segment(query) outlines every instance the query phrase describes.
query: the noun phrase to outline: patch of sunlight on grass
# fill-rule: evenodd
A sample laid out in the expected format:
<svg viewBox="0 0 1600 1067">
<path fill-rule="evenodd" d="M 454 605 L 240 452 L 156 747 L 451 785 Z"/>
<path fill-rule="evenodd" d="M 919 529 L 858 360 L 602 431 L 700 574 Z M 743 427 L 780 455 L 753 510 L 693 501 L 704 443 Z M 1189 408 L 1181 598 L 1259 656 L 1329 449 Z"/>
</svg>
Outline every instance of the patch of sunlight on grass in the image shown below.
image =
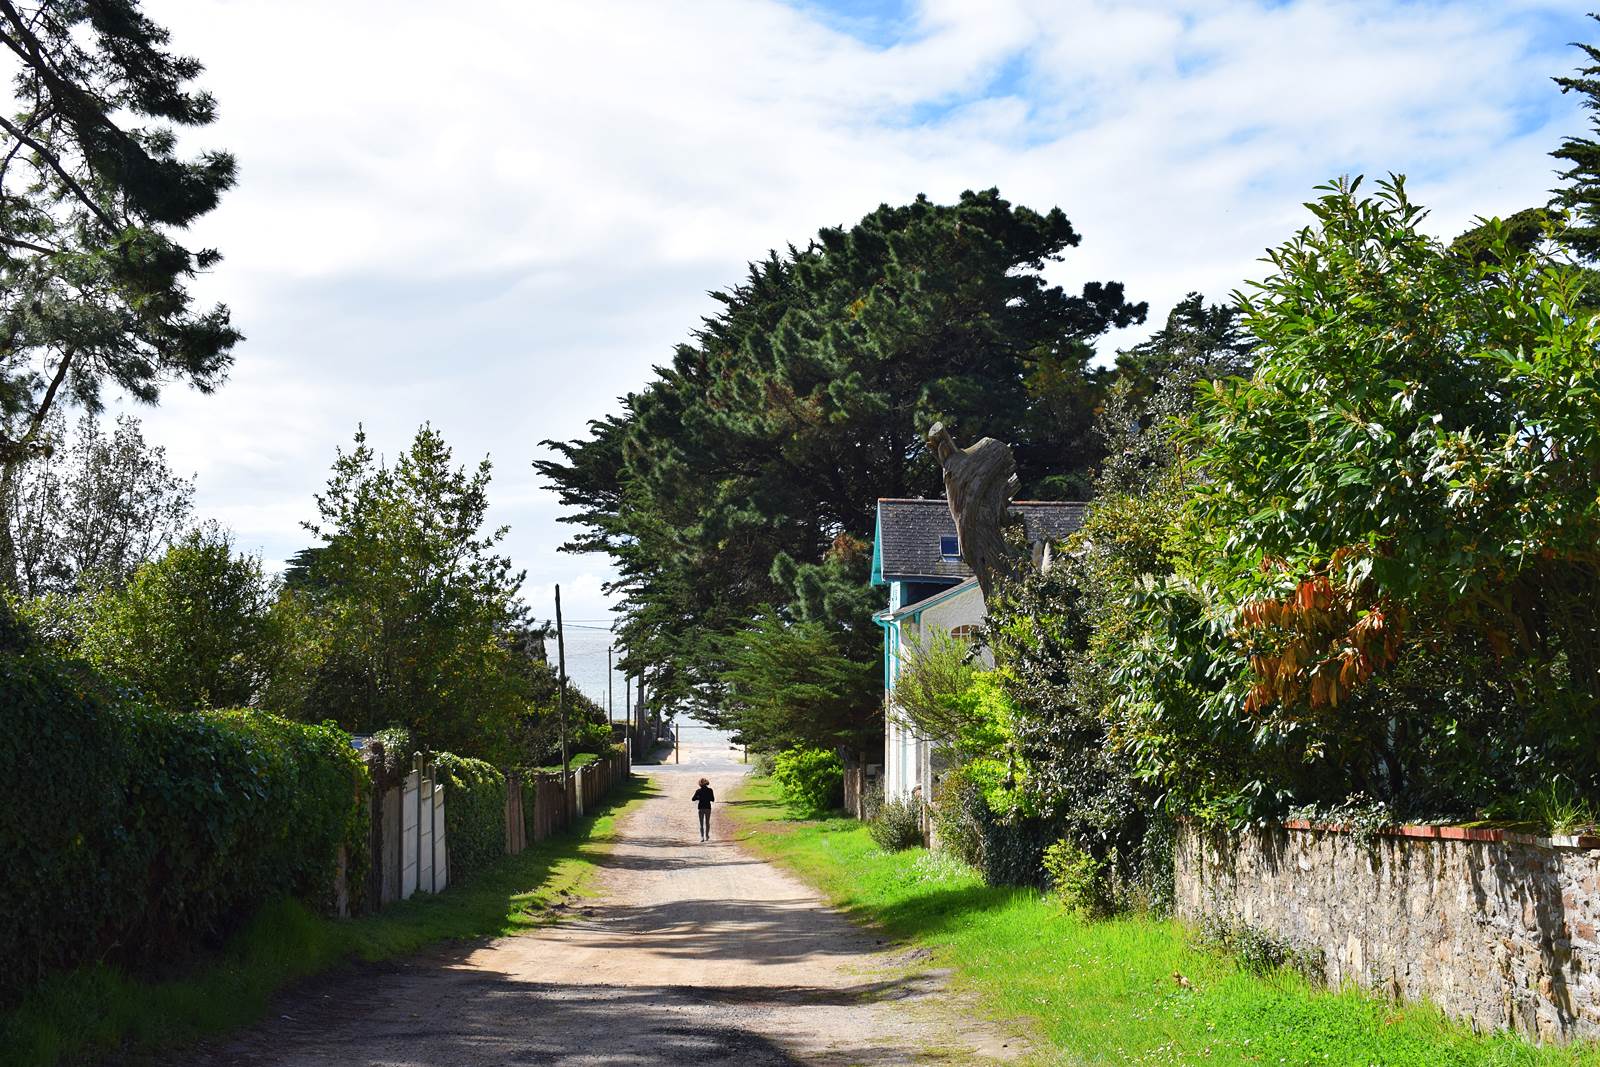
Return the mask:
<svg viewBox="0 0 1600 1067">
<path fill-rule="evenodd" d="M 1134 916 L 1094 922 L 1081 921 L 1036 891 L 988 887 L 966 866 L 919 848 L 888 854 L 877 848 L 861 823 L 841 818 L 807 822 L 788 819 L 769 780 L 752 780 L 731 808 L 748 844 L 812 882 L 834 905 L 900 941 L 928 948 L 997 1018 L 1031 1020 L 1039 1036 L 1068 1062 L 1166 1064 L 1331 1065 L 1403 1067 L 1538 1067 L 1600 1063 L 1596 1046 L 1539 1047 L 1508 1034 L 1478 1035 L 1428 1005 L 1397 1005 L 1352 989 L 1333 991 L 1314 988 L 1293 972 L 1253 975 L 1228 957 L 1196 948 L 1176 921 Z"/>
<path fill-rule="evenodd" d="M 103 965 L 52 976 L 0 1020 L 0 1061 L 19 1067 L 35 1067 L 101 1057 L 115 1050 L 149 1054 L 250 1024 L 265 1015 L 273 996 L 292 983 L 356 959 L 374 962 L 405 955 L 441 941 L 507 935 L 558 920 L 549 907 L 563 897 L 582 896 L 597 871 L 595 860 L 610 848 L 617 817 L 653 792 L 646 779 L 633 779 L 620 786 L 597 815 L 577 821 L 571 833 L 549 838 L 478 873 L 472 880 L 433 896 L 419 895 L 375 914 L 351 920 L 328 920 L 287 899 L 268 903 L 211 958 L 174 980 L 144 981 Z"/>
</svg>

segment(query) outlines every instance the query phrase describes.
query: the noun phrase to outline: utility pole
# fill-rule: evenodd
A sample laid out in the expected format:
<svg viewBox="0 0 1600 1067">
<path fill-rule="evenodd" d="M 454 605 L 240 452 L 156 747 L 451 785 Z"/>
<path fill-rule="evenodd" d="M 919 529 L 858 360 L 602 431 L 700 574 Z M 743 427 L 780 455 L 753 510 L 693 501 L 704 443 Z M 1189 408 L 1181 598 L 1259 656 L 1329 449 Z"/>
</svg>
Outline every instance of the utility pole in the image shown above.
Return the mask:
<svg viewBox="0 0 1600 1067">
<path fill-rule="evenodd" d="M 613 659 L 613 648 L 608 646 L 607 703 L 608 726 L 614 724 Z"/>
<path fill-rule="evenodd" d="M 564 636 L 559 583 L 555 587 L 555 602 L 558 645 L 559 688 L 558 693 L 558 710 L 562 764 L 563 805 L 564 821 L 569 827 L 571 816 L 569 790 L 569 758 L 566 710 L 567 676 L 565 669 L 564 644 Z"/>
<path fill-rule="evenodd" d="M 635 710 L 639 720 L 639 730 L 642 737 L 646 737 L 648 746 L 646 753 L 646 758 L 652 757 L 655 750 L 656 738 L 647 734 L 648 717 L 644 674 L 642 669 L 638 678 L 638 692 Z"/>
</svg>

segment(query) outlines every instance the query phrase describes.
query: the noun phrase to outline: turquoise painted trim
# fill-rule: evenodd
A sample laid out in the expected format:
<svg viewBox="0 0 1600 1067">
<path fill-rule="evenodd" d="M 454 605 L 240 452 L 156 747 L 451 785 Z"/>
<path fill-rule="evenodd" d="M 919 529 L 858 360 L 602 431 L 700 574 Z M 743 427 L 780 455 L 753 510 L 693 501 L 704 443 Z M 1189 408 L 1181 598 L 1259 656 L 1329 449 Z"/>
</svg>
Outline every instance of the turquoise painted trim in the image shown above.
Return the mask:
<svg viewBox="0 0 1600 1067">
<path fill-rule="evenodd" d="M 899 633 L 899 628 L 897 623 L 879 615 L 874 615 L 872 620 L 884 630 L 884 685 L 886 696 L 893 693 L 893 681 L 894 673 L 892 669 L 894 658 L 894 650 L 898 647 Z"/>
<path fill-rule="evenodd" d="M 881 539 L 881 506 L 879 506 L 876 513 L 872 560 L 870 578 L 870 584 L 876 586 L 886 584 L 883 577 L 882 568 Z"/>
<path fill-rule="evenodd" d="M 919 602 L 905 610 L 914 622 L 919 621 L 922 611 L 949 598 L 954 595 L 974 590 L 976 585 L 967 585 L 970 579 L 939 592 Z M 897 610 L 892 604 L 889 614 L 892 621 L 897 621 L 894 617 Z"/>
</svg>

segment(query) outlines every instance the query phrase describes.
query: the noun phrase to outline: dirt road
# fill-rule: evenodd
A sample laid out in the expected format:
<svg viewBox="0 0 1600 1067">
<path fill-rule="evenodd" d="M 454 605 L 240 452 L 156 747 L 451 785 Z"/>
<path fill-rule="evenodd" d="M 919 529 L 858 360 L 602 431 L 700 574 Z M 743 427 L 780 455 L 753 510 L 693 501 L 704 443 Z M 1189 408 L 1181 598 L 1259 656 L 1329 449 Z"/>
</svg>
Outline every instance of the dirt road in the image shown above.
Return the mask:
<svg viewBox="0 0 1600 1067">
<path fill-rule="evenodd" d="M 382 972 L 361 972 L 336 990 L 309 989 L 275 1007 L 274 1018 L 205 1057 L 203 1063 L 303 1067 L 347 1065 L 695 1064 L 699 1065 L 980 1063 L 1011 1059 L 1018 1041 L 979 1022 L 943 988 L 942 977 L 905 952 L 892 952 L 822 904 L 801 883 L 728 840 L 733 828 L 720 810 L 714 817 L 712 843 L 700 844 L 689 797 L 702 774 L 725 797 L 745 771 L 722 745 L 685 746 L 682 764 L 643 768 L 659 791 L 619 822 L 619 843 L 603 861 L 597 892 L 573 920 L 549 928 L 416 960 Z"/>
</svg>

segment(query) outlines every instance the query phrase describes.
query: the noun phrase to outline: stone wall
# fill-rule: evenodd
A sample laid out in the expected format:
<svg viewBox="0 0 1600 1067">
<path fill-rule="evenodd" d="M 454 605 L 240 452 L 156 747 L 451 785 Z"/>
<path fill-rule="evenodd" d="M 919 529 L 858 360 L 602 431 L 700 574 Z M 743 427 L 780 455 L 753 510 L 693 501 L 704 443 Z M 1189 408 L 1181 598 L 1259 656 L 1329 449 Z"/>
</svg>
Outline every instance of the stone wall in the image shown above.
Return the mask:
<svg viewBox="0 0 1600 1067">
<path fill-rule="evenodd" d="M 1339 829 L 1292 822 L 1280 827 L 1226 835 L 1186 827 L 1180 832 L 1176 858 L 1176 904 L 1179 917 L 1196 924 L 1210 916 L 1245 923 L 1324 954 L 1330 984 L 1354 983 L 1396 998 L 1429 1000 L 1482 1029 L 1511 1028 L 1545 1040 L 1600 1037 L 1600 943 L 1595 932 L 1600 910 L 1600 837 L 1550 838 L 1457 827 L 1399 827 L 1367 842 Z"/>
</svg>

